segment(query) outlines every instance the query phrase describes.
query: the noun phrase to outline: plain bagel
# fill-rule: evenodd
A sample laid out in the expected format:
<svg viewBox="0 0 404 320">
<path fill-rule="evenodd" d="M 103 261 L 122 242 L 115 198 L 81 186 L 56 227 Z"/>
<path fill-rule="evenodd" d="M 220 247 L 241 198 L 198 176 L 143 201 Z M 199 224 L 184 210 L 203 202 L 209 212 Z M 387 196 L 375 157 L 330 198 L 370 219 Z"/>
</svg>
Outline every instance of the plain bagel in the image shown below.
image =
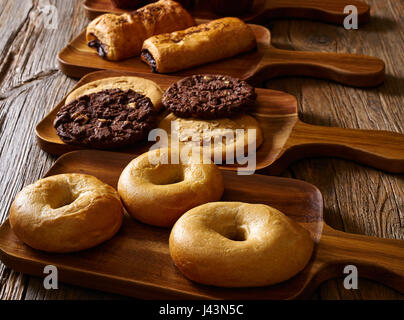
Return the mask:
<svg viewBox="0 0 404 320">
<path fill-rule="evenodd" d="M 198 283 L 222 287 L 253 287 L 271 285 L 287 280 L 295 275 L 305 267 L 311 257 L 313 249 L 313 242 L 308 231 L 298 224 L 277 210 L 268 206 L 260 204 L 249 204 L 238 202 L 217 202 L 202 205 L 192 209 L 183 215 L 176 223 L 171 232 L 169 242 L 170 254 L 176 266 L 186 277 Z"/>
<path fill-rule="evenodd" d="M 212 163 L 203 163 L 190 161 L 184 163 L 180 158 L 177 164 L 172 162 L 170 149 L 157 149 L 141 155 L 129 163 L 122 173 L 118 182 L 118 191 L 129 214 L 136 219 L 144 223 L 156 226 L 165 227 L 172 226 L 182 214 L 192 208 L 207 202 L 220 200 L 224 190 L 223 179 L 220 170 Z M 163 159 L 165 154 L 167 161 L 149 161 L 153 159 Z"/>
<path fill-rule="evenodd" d="M 9 219 L 11 228 L 21 241 L 33 248 L 45 251 L 62 253 L 83 250 L 97 245 L 113 237 L 122 224 L 124 210 L 118 194 L 115 189 L 92 176 L 83 174 L 60 174 L 39 180 L 33 184 L 26 186 L 16 197 L 11 206 Z"/>
</svg>

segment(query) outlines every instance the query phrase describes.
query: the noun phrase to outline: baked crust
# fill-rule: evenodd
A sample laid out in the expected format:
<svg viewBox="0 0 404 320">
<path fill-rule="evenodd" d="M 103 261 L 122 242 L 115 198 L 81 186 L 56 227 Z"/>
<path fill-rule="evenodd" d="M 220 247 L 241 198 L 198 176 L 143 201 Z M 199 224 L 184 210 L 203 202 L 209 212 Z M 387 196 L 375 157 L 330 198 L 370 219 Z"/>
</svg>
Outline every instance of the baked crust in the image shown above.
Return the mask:
<svg viewBox="0 0 404 320">
<path fill-rule="evenodd" d="M 161 73 L 170 73 L 207 63 L 234 56 L 240 53 L 246 52 L 254 49 L 257 44 L 255 35 L 252 29 L 240 19 L 231 17 L 216 20 L 180 31 L 170 33 L 160 34 L 153 36 L 144 41 L 142 52 L 142 60 L 150 65 L 155 61 L 155 66 L 153 71 Z"/>
<path fill-rule="evenodd" d="M 175 224 L 170 234 L 169 243 L 170 254 L 176 266 L 187 278 L 202 284 L 224 287 L 253 287 L 270 285 L 286 281 L 304 269 L 313 252 L 314 243 L 308 231 L 276 209 L 262 204 L 250 204 L 238 202 L 217 202 L 202 205 L 192 209 L 183 215 Z"/>
<path fill-rule="evenodd" d="M 146 138 L 149 132 L 156 127 L 157 113 L 150 99 L 144 95 L 136 92 L 130 89 L 127 92 L 120 89 L 109 89 L 93 93 L 80 97 L 69 104 L 62 106 L 58 112 L 54 121 L 54 125 L 57 134 L 64 143 L 85 147 L 104 149 L 120 148 L 132 145 Z"/>
<path fill-rule="evenodd" d="M 77 99 L 82 96 L 111 89 L 120 89 L 123 91 L 127 91 L 130 89 L 145 96 L 149 98 L 157 111 L 160 111 L 162 107 L 162 99 L 163 91 L 158 84 L 150 80 L 138 77 L 124 76 L 118 77 L 113 77 L 101 79 L 94 81 L 88 83 L 78 88 L 68 95 L 65 101 L 65 105 L 66 105 Z"/>
<path fill-rule="evenodd" d="M 144 223 L 156 226 L 165 227 L 172 226 L 182 214 L 194 207 L 207 202 L 220 200 L 224 190 L 223 179 L 220 170 L 209 161 L 196 161 L 184 162 L 180 159 L 179 163 L 171 160 L 171 153 L 169 149 L 155 149 L 138 157 L 128 164 L 121 174 L 118 184 L 118 191 L 127 210 L 132 217 Z M 155 157 L 164 157 L 168 158 L 168 163 L 158 163 L 154 164 L 149 160 Z"/>
<path fill-rule="evenodd" d="M 122 224 L 124 210 L 118 194 L 112 187 L 89 175 L 81 174 L 61 174 L 42 179 L 24 188 L 16 197 L 11 206 L 9 219 L 11 228 L 21 241 L 33 248 L 45 251 L 62 253 L 83 250 L 97 245 L 113 237 Z"/>
<path fill-rule="evenodd" d="M 255 148 L 258 149 L 263 142 L 264 139 L 262 130 L 257 120 L 253 117 L 247 114 L 243 114 L 235 117 L 210 120 L 191 118 L 180 118 L 171 113 L 159 122 L 159 128 L 165 130 L 168 134 L 168 143 L 171 143 L 171 132 L 178 133 L 179 145 L 180 149 L 185 148 L 189 148 L 193 145 L 204 148 L 203 151 L 210 155 L 212 161 L 222 160 L 226 165 L 227 157 L 233 155 L 232 160 L 234 160 L 238 151 L 244 151 L 243 155 L 248 151 L 249 145 L 248 130 L 255 130 L 256 135 Z M 217 141 L 222 141 L 221 137 L 228 137 L 234 137 L 234 140 L 224 140 L 222 144 L 218 143 L 214 143 L 216 137 Z M 236 135 L 236 130 L 243 130 L 244 135 Z M 206 144 L 203 146 L 203 140 L 211 141 L 211 145 Z M 200 142 L 196 141 L 198 137 Z M 193 137 L 194 141 L 190 141 Z"/>
<path fill-rule="evenodd" d="M 148 5 L 130 13 L 125 13 L 121 15 L 111 14 L 104 14 L 94 20 L 88 25 L 86 35 L 87 42 L 100 49 L 99 54 L 108 60 L 120 60 L 139 55 L 143 44 L 144 40 L 154 35 L 164 33 L 185 29 L 196 24 L 192 17 L 181 5 L 174 1 L 168 0 L 161 0 Z"/>
<path fill-rule="evenodd" d="M 193 117 L 204 119 L 210 119 L 231 117 L 246 111 L 254 105 L 257 96 L 254 88 L 246 82 L 242 80 L 228 76 L 218 75 L 206 74 L 204 75 L 195 75 L 184 78 L 172 84 L 165 92 L 162 98 L 163 105 L 177 116 L 185 118 Z"/>
</svg>

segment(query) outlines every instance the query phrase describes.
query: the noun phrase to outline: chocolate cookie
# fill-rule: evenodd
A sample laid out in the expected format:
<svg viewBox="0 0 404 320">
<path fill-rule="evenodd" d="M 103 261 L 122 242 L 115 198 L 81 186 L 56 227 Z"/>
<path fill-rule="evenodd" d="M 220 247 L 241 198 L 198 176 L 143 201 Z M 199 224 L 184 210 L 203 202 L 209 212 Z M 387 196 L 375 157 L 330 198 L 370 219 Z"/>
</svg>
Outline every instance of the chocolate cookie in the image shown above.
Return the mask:
<svg viewBox="0 0 404 320">
<path fill-rule="evenodd" d="M 132 90 L 123 91 L 119 89 L 109 89 L 87 95 L 82 96 L 66 105 L 62 107 L 58 113 L 54 122 L 54 126 L 58 135 L 62 141 L 66 143 L 80 146 L 104 149 L 121 147 L 133 144 L 145 138 L 150 130 L 156 126 L 157 112 L 149 98 Z"/>
<path fill-rule="evenodd" d="M 163 105 L 177 116 L 185 118 L 193 117 L 207 119 L 230 117 L 245 111 L 254 103 L 256 96 L 254 88 L 244 81 L 227 76 L 219 75 L 194 75 L 183 79 L 172 85 L 164 94 L 162 100 Z"/>
</svg>

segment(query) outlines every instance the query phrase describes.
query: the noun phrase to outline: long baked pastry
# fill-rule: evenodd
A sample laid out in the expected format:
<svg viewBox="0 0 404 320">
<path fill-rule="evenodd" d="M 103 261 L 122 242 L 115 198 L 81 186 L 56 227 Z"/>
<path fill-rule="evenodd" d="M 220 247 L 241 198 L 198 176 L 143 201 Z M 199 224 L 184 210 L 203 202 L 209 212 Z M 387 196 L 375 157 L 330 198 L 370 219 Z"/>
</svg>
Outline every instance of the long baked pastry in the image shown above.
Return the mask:
<svg viewBox="0 0 404 320">
<path fill-rule="evenodd" d="M 89 46 L 97 49 L 99 55 L 108 60 L 120 60 L 139 55 L 143 44 L 144 40 L 156 34 L 167 33 L 188 28 L 195 25 L 195 21 L 192 17 L 181 5 L 174 1 L 168 0 L 161 0 L 131 12 L 120 15 L 112 14 L 105 14 L 92 21 L 87 27 L 86 38 Z"/>
<path fill-rule="evenodd" d="M 252 29 L 240 19 L 228 17 L 216 20 L 180 31 L 156 35 L 149 38 L 144 42 L 141 55 L 142 60 L 148 64 L 154 72 L 163 73 L 169 73 L 210 62 L 234 56 L 240 53 L 249 51 L 255 48 L 257 44 L 255 35 Z"/>
</svg>

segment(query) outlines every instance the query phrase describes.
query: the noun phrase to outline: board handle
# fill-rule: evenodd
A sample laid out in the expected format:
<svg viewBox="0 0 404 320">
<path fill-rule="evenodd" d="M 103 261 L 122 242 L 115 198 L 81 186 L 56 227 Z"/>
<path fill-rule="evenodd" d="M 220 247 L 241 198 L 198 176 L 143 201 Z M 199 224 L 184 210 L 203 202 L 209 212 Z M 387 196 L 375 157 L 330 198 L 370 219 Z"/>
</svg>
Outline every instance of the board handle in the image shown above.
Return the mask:
<svg viewBox="0 0 404 320">
<path fill-rule="evenodd" d="M 258 23 L 267 22 L 268 19 L 291 18 L 299 18 L 322 21 L 329 23 L 342 24 L 347 15 L 344 11 L 344 8 L 349 5 L 353 5 L 357 8 L 358 20 L 359 24 L 368 22 L 370 18 L 370 7 L 366 2 L 355 0 L 311 0 L 307 1 L 295 0 L 271 0 L 266 2 L 264 15 L 258 16 L 251 22 Z"/>
<path fill-rule="evenodd" d="M 350 265 L 357 267 L 359 277 L 370 279 L 384 284 L 401 292 L 404 292 L 404 240 L 385 239 L 342 232 L 325 225 L 323 229 L 323 233 L 316 253 L 320 257 L 322 262 L 318 275 L 322 280 L 330 279 L 336 276 L 345 276 L 343 272 L 345 266 Z"/>
<path fill-rule="evenodd" d="M 256 77 L 260 80 L 265 80 L 281 76 L 305 76 L 331 80 L 343 84 L 356 87 L 372 87 L 380 85 L 384 81 L 385 71 L 385 63 L 380 59 L 373 57 L 363 55 L 338 53 L 316 52 L 293 51 L 274 48 L 269 48 L 258 66 L 254 71 L 250 78 Z"/>
<path fill-rule="evenodd" d="M 322 156 L 335 157 L 350 160 L 392 173 L 404 173 L 404 134 L 385 131 L 370 130 L 348 129 L 333 127 L 326 127 L 307 124 L 299 120 L 296 124 L 284 148 L 284 152 L 278 160 L 273 165 L 272 171 L 271 174 L 276 174 L 283 170 L 293 162 L 300 159 L 308 157 L 324 157 Z"/>
</svg>

